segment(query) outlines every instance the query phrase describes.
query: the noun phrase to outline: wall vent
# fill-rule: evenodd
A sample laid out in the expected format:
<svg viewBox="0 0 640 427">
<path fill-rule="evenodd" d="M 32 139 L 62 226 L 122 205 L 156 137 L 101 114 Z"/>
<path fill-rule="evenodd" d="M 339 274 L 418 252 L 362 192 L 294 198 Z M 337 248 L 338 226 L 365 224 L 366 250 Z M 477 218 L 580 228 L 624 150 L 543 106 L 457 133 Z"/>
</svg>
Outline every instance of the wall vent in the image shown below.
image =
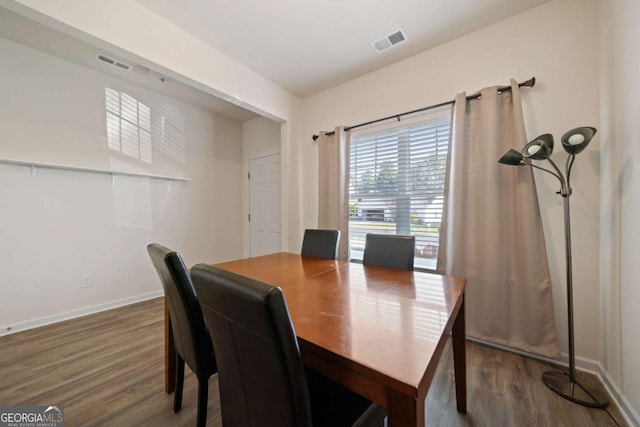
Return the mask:
<svg viewBox="0 0 640 427">
<path fill-rule="evenodd" d="M 108 64 L 126 71 L 130 71 L 132 67 L 131 65 L 122 62 L 102 54 L 97 54 L 96 59 L 103 62 Z"/>
<path fill-rule="evenodd" d="M 400 43 L 405 41 L 407 38 L 405 33 L 403 29 L 398 29 L 398 30 L 380 39 L 373 42 L 372 44 L 378 53 L 380 53 Z"/>
</svg>

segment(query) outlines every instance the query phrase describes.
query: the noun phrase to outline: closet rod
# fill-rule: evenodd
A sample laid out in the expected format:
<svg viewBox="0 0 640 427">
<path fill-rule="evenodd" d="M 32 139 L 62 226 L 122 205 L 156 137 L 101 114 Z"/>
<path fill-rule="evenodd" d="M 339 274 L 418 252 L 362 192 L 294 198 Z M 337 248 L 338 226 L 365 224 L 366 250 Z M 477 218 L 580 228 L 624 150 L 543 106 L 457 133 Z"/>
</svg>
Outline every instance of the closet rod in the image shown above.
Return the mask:
<svg viewBox="0 0 640 427">
<path fill-rule="evenodd" d="M 451 100 L 402 113 L 393 115 L 378 119 L 345 127 L 345 131 L 349 131 L 357 128 L 395 118 L 400 121 L 400 117 L 445 106 L 453 104 L 456 100 Z M 530 79 L 518 84 L 519 87 L 533 87 L 536 82 L 535 76 Z M 511 91 L 511 86 L 498 87 L 498 92 Z M 469 100 L 477 99 L 481 96 L 478 92 L 477 94 L 467 96 L 466 99 Z M 335 134 L 335 131 L 325 132 L 325 136 L 330 136 Z M 319 135 L 313 135 L 312 138 L 314 141 L 318 139 Z"/>
</svg>

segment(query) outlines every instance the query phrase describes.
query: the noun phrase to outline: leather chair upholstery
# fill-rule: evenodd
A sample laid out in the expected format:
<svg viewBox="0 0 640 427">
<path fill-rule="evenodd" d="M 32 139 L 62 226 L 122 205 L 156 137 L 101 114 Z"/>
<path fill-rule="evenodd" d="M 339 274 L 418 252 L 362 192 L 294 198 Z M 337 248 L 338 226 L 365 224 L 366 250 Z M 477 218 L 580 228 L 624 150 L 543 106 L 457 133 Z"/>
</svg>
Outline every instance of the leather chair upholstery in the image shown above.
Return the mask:
<svg viewBox="0 0 640 427">
<path fill-rule="evenodd" d="M 366 238 L 363 259 L 363 264 L 411 271 L 414 267 L 415 236 L 390 235 L 367 233 Z"/>
<path fill-rule="evenodd" d="M 198 378 L 198 403 L 197 426 L 206 426 L 206 419 L 208 395 L 208 379 L 217 372 L 217 365 L 209 332 L 206 326 L 194 287 L 189 273 L 178 253 L 155 243 L 147 246 L 148 253 L 160 277 L 165 294 L 166 302 L 168 306 L 176 351 L 176 388 L 174 398 L 174 413 L 181 409 L 185 362 Z"/>
<path fill-rule="evenodd" d="M 301 357 L 297 339 L 284 296 L 280 288 L 204 264 L 199 264 L 191 269 L 193 281 L 198 294 L 205 319 L 210 331 L 217 357 L 219 372 L 219 385 L 223 425 L 236 427 L 261 426 L 293 427 L 322 426 L 376 426 L 382 424 L 387 413 L 384 409 L 317 374 L 312 374 L 312 381 L 307 381 L 307 375 Z"/>
<path fill-rule="evenodd" d="M 327 259 L 337 259 L 338 249 L 338 245 L 340 237 L 340 230 L 307 229 L 304 234 L 301 255 Z"/>
</svg>

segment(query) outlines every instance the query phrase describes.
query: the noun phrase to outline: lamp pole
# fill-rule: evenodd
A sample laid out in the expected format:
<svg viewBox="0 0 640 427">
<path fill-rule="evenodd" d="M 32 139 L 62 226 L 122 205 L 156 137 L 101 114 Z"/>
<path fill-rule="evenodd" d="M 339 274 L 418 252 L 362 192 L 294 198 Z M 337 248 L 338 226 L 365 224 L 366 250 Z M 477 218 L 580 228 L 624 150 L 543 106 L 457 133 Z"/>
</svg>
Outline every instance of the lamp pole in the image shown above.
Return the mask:
<svg viewBox="0 0 640 427">
<path fill-rule="evenodd" d="M 566 271 L 567 295 L 568 326 L 569 362 L 569 379 L 571 383 L 575 383 L 575 359 L 574 336 L 573 307 L 572 267 L 572 258 L 570 220 L 570 203 L 569 198 L 571 194 L 571 189 L 569 188 L 568 194 L 562 195 L 563 199 L 564 214 L 565 234 Z"/>
</svg>

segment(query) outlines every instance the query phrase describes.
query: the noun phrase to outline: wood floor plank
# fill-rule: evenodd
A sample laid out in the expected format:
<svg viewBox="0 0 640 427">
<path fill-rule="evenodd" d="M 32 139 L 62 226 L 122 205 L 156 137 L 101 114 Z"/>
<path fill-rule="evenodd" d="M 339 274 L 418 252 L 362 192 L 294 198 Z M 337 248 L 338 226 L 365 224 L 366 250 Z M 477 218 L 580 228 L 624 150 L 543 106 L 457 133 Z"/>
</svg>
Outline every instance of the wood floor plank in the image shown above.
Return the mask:
<svg viewBox="0 0 640 427">
<path fill-rule="evenodd" d="M 195 426 L 197 399 L 197 381 L 193 373 L 186 368 L 182 410 L 176 414 L 172 412 L 173 396 L 164 393 L 164 358 L 163 299 L 157 299 L 0 338 L 0 405 L 61 404 L 65 406 L 65 426 Z M 605 411 L 583 407 L 561 398 L 545 387 L 541 380 L 542 373 L 555 367 L 537 360 L 467 342 L 467 399 L 468 414 L 457 413 L 451 344 L 448 343 L 426 399 L 426 427 L 488 426 L 573 426 L 589 427 L 615 426 Z M 213 375 L 209 382 L 208 427 L 222 426 L 221 420 L 217 376 Z M 616 407 L 608 408 L 621 426 L 626 425 Z"/>
</svg>

